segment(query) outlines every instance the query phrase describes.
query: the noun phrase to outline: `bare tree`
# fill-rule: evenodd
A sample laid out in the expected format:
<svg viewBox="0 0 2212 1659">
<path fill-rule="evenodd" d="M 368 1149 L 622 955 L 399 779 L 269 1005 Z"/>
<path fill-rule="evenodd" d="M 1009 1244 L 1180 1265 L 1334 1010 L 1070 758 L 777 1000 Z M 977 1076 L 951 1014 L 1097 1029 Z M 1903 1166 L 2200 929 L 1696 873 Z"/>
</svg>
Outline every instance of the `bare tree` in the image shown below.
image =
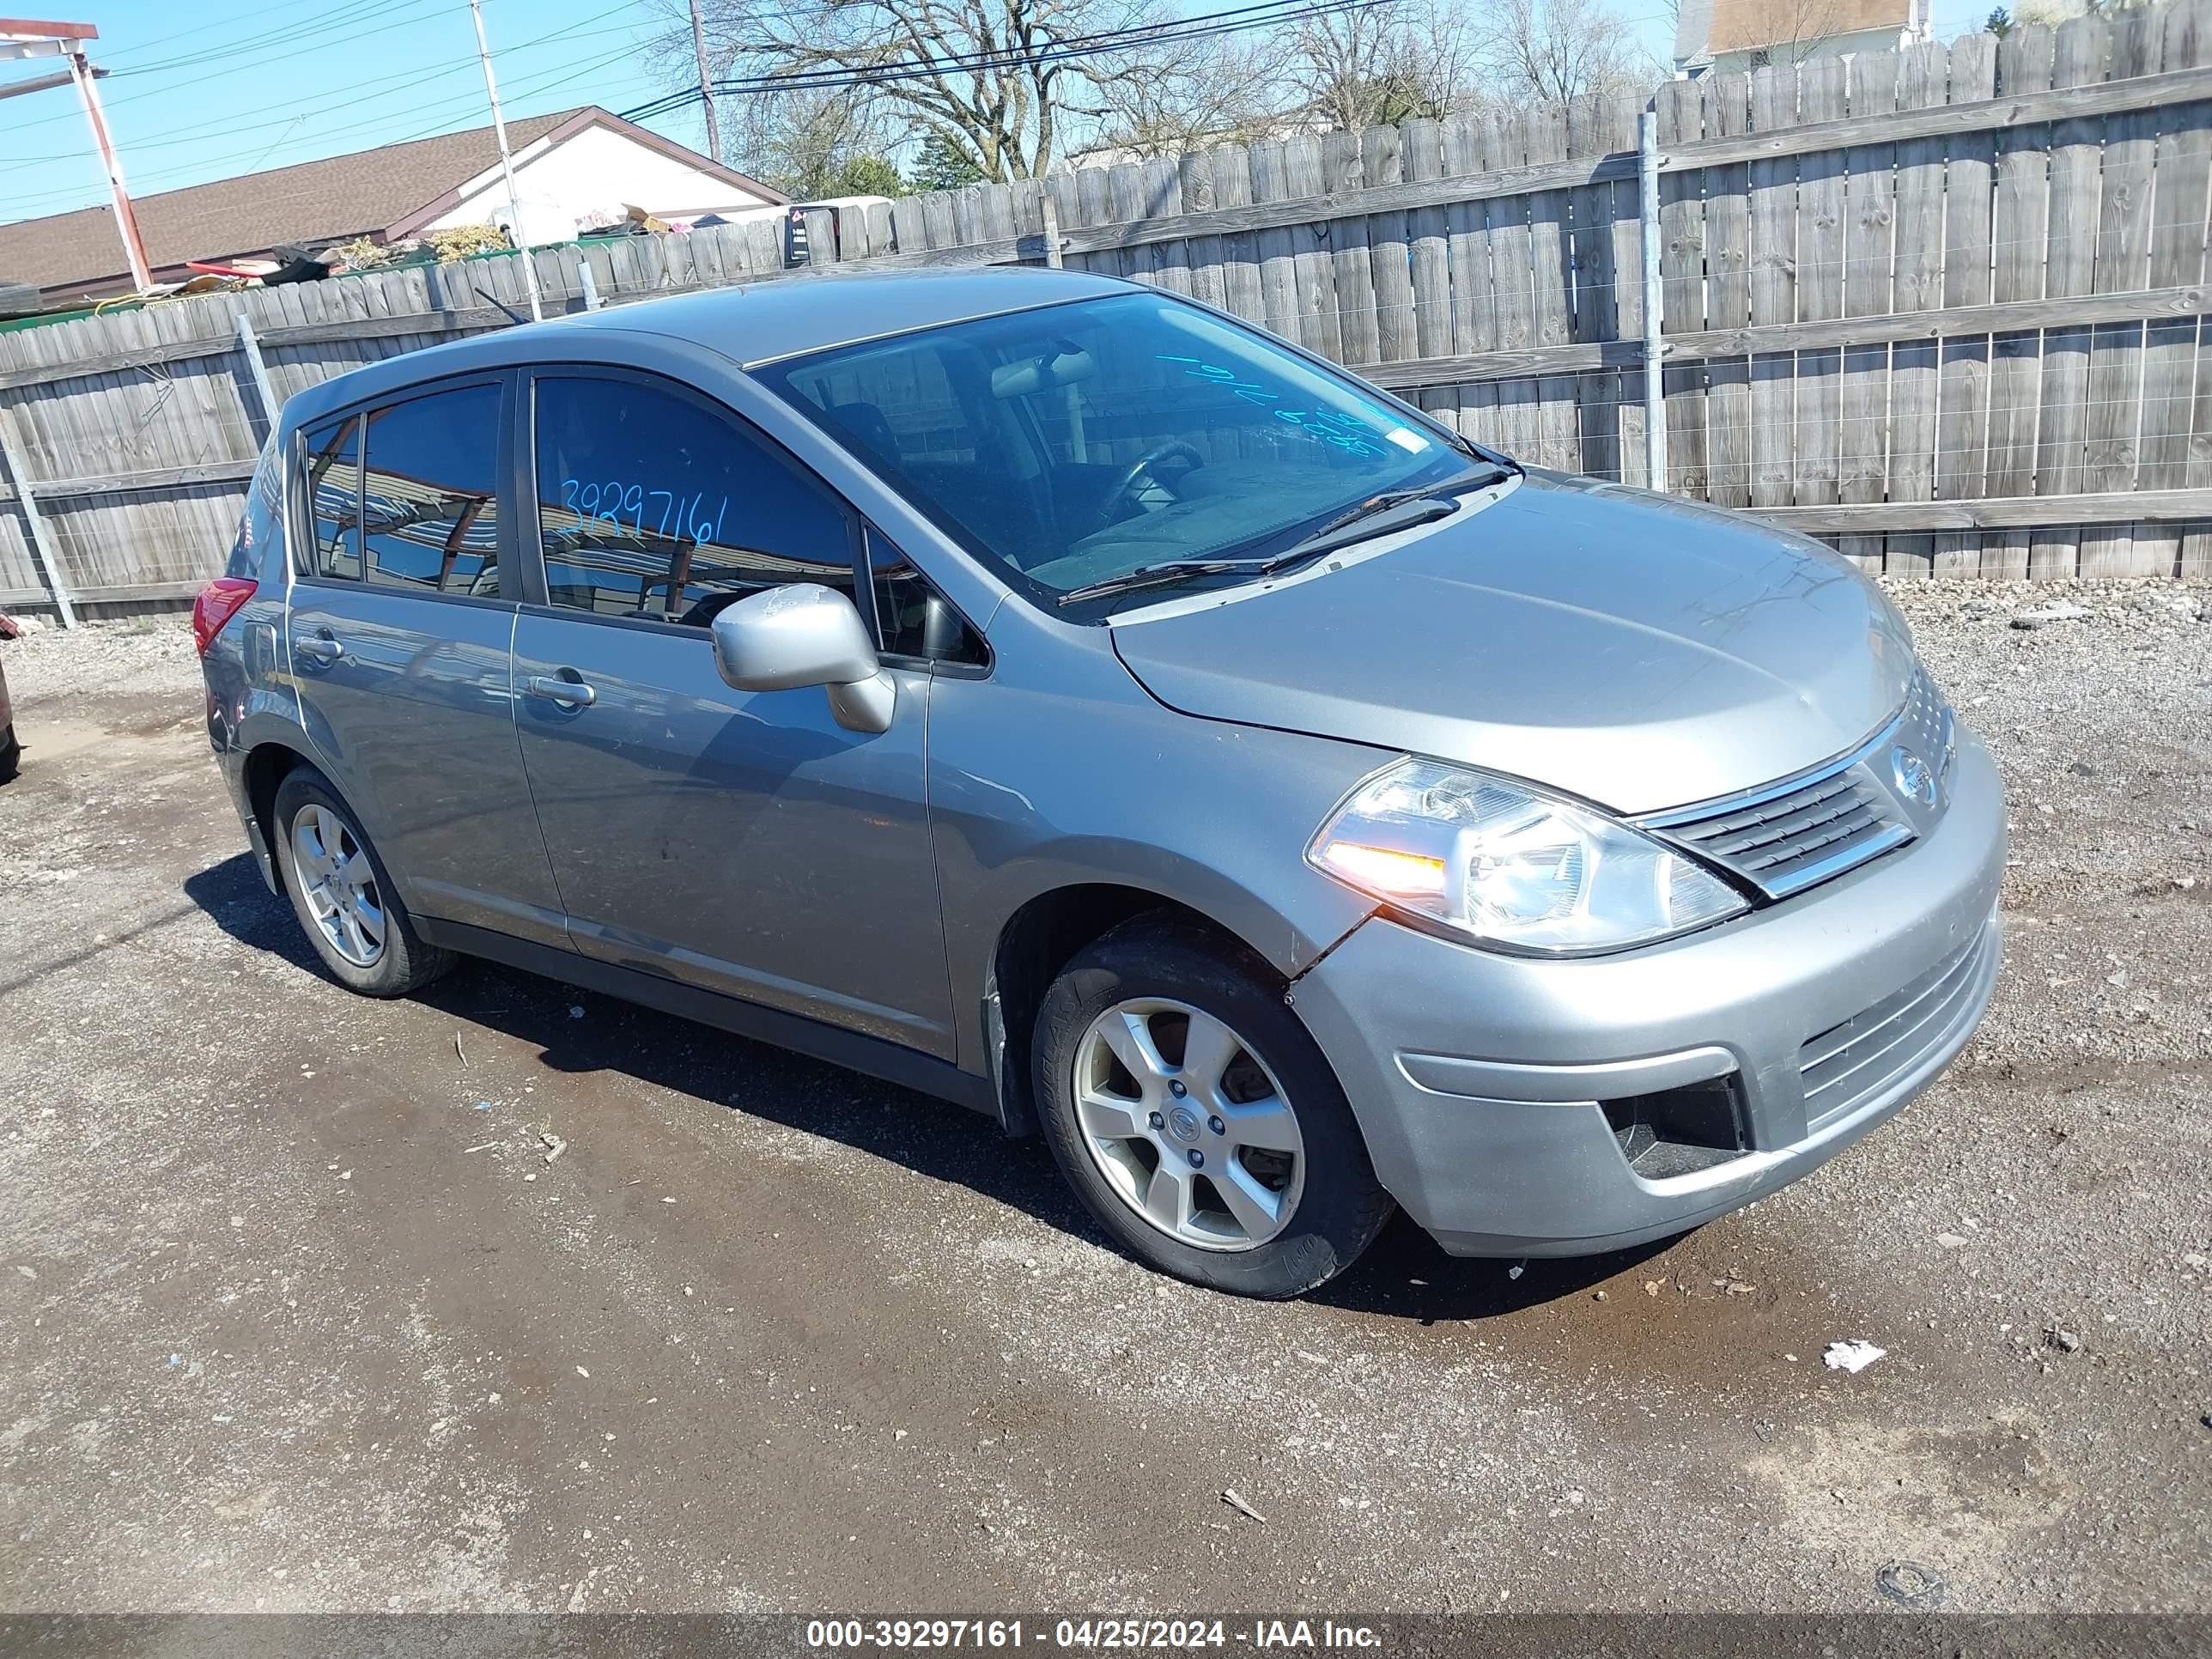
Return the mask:
<svg viewBox="0 0 2212 1659">
<path fill-rule="evenodd" d="M 1075 150 L 1100 144 L 1147 158 L 1306 125 L 1357 130 L 1496 102 L 1516 103 L 1648 87 L 1656 74 L 1609 0 L 1397 0 L 1387 6 L 1307 15 L 1267 28 L 1164 40 L 1150 33 L 1100 46 L 1095 37 L 1174 21 L 1180 0 L 702 0 L 713 73 L 763 87 L 726 100 L 733 150 L 757 173 L 780 183 L 809 181 L 809 193 L 855 155 L 927 152 L 928 173 L 1001 182 L 1040 176 Z M 687 30 L 663 50 L 664 73 L 678 85 L 696 78 Z"/>
<path fill-rule="evenodd" d="M 1465 106 L 1477 95 L 1478 58 L 1473 21 L 1460 0 L 1401 0 L 1396 5 L 1311 17 L 1300 24 L 1297 36 L 1297 52 L 1304 74 L 1306 112 L 1336 129 L 1352 129 L 1438 115 Z"/>
<path fill-rule="evenodd" d="M 1101 143 L 1139 155 L 1170 155 L 1205 142 L 1244 141 L 1297 128 L 1350 130 L 1441 114 L 1471 104 L 1480 95 L 1475 25 L 1464 0 L 1395 0 L 1389 6 L 1306 16 L 1273 29 L 1210 38 L 1095 77 L 1097 101 L 1114 114 Z"/>
<path fill-rule="evenodd" d="M 1268 31 L 1176 43 L 1114 68 L 1089 88 L 1099 125 L 1095 147 L 1147 159 L 1175 155 L 1206 143 L 1248 141 L 1277 131 L 1285 116 L 1286 88 L 1294 83 L 1295 41 L 1285 33 Z"/>
<path fill-rule="evenodd" d="M 856 163 L 885 155 L 897 144 L 899 135 L 867 102 L 838 88 L 752 94 L 728 100 L 723 106 L 721 123 L 727 151 L 748 173 L 800 200 L 846 193 L 842 186 Z"/>
<path fill-rule="evenodd" d="M 1632 33 L 1622 17 L 1602 0 L 1493 0 L 1483 60 L 1493 92 L 1510 101 L 1565 101 L 1586 95 L 1648 89 L 1658 69 L 1635 45 Z M 1801 0 L 1809 5 L 1829 3 L 1827 0 Z"/>
<path fill-rule="evenodd" d="M 1066 44 L 1076 39 L 1166 19 L 1166 0 L 706 0 L 706 25 L 720 73 L 750 76 L 836 76 L 854 105 L 890 120 L 909 139 L 932 135 L 945 150 L 969 161 L 986 180 L 1004 181 L 1041 175 L 1063 151 L 1069 122 L 1095 121 L 1113 113 L 1097 88 L 1156 63 L 1141 48 L 1070 56 Z"/>
</svg>

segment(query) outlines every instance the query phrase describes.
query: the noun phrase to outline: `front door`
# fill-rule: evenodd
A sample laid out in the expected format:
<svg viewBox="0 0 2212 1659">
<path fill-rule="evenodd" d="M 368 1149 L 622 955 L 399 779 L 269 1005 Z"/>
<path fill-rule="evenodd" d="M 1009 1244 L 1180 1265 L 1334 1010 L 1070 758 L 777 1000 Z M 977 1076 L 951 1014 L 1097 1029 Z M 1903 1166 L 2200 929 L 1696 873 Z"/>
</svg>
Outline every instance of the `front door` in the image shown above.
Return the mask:
<svg viewBox="0 0 2212 1659">
<path fill-rule="evenodd" d="M 410 908 L 419 913 L 567 945 L 563 921 L 516 744 L 508 667 L 518 599 L 501 556 L 502 384 L 496 379 L 441 388 L 335 420 L 307 434 L 307 543 L 290 596 L 288 646 L 304 726 L 337 787 L 353 806 Z"/>
<path fill-rule="evenodd" d="M 584 952 L 949 1058 L 951 1012 L 923 780 L 929 676 L 900 669 L 893 726 L 878 735 L 839 727 L 819 687 L 763 694 L 732 690 L 718 675 L 707 626 L 718 606 L 769 586 L 805 580 L 852 592 L 856 538 L 845 505 L 790 459 L 718 406 L 649 377 L 576 371 L 543 374 L 535 381 L 533 447 L 548 605 L 526 606 L 518 623 L 512 668 L 522 751 L 574 941 Z"/>
</svg>

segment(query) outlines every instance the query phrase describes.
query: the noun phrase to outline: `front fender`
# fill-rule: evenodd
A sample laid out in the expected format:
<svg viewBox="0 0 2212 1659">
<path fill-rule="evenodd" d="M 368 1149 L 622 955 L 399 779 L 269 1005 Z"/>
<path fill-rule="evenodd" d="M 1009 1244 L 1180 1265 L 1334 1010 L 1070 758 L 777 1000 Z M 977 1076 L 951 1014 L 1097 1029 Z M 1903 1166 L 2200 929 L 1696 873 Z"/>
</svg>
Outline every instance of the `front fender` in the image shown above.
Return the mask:
<svg viewBox="0 0 2212 1659">
<path fill-rule="evenodd" d="M 988 1071 L 986 1002 L 996 949 L 1006 922 L 1030 901 L 1059 889 L 1102 884 L 1139 890 L 1188 907 L 1240 939 L 1288 978 L 1295 978 L 1372 910 L 1369 901 L 1316 872 L 1303 860 L 1304 846 L 1339 799 L 1385 758 L 1372 748 L 1182 715 L 1154 702 L 1109 659 L 1126 693 L 1085 696 L 1025 687 L 1002 674 L 984 681 L 939 678 L 931 687 L 929 792 L 958 1059 L 964 1070 Z"/>
</svg>

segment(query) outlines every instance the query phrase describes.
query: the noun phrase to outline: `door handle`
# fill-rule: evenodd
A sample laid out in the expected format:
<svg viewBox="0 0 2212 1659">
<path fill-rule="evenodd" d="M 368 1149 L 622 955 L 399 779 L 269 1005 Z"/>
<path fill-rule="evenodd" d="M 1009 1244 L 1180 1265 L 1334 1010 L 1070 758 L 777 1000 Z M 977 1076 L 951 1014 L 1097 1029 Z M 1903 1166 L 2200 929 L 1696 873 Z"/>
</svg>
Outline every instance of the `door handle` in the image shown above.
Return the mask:
<svg viewBox="0 0 2212 1659">
<path fill-rule="evenodd" d="M 541 676 L 530 678 L 526 686 L 530 695 L 573 707 L 586 707 L 596 702 L 595 688 L 580 681 L 557 677 Z"/>
<path fill-rule="evenodd" d="M 316 660 L 326 662 L 337 660 L 345 653 L 343 643 L 325 634 L 319 637 L 298 637 L 294 640 L 294 650 L 297 653 Z"/>
</svg>

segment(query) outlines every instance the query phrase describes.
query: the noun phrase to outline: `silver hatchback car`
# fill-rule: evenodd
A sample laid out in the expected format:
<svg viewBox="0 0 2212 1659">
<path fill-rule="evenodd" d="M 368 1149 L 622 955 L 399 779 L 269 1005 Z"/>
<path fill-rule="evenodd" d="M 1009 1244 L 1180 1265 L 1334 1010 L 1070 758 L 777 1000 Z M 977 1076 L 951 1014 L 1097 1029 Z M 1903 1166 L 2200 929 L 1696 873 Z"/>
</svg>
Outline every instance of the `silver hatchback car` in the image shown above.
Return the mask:
<svg viewBox="0 0 2212 1659">
<path fill-rule="evenodd" d="M 1917 661 L 1904 621 L 1875 586 L 1820 545 L 1715 510 L 1515 465 L 1330 365 L 1187 298 L 1078 272 L 968 272 L 797 279 L 627 307 L 380 362 L 294 398 L 260 465 L 230 566 L 197 608 L 210 738 L 257 858 L 334 977 L 367 995 L 404 994 L 465 954 L 495 958 L 834 1060 L 1036 1130 L 1104 1230 L 1147 1263 L 1223 1291 L 1291 1297 L 1344 1269 L 1399 1206 L 1455 1254 L 1593 1253 L 1684 1231 L 1775 1191 L 1895 1113 L 1968 1040 L 1997 974 L 2004 826 L 1997 773 Z"/>
</svg>

